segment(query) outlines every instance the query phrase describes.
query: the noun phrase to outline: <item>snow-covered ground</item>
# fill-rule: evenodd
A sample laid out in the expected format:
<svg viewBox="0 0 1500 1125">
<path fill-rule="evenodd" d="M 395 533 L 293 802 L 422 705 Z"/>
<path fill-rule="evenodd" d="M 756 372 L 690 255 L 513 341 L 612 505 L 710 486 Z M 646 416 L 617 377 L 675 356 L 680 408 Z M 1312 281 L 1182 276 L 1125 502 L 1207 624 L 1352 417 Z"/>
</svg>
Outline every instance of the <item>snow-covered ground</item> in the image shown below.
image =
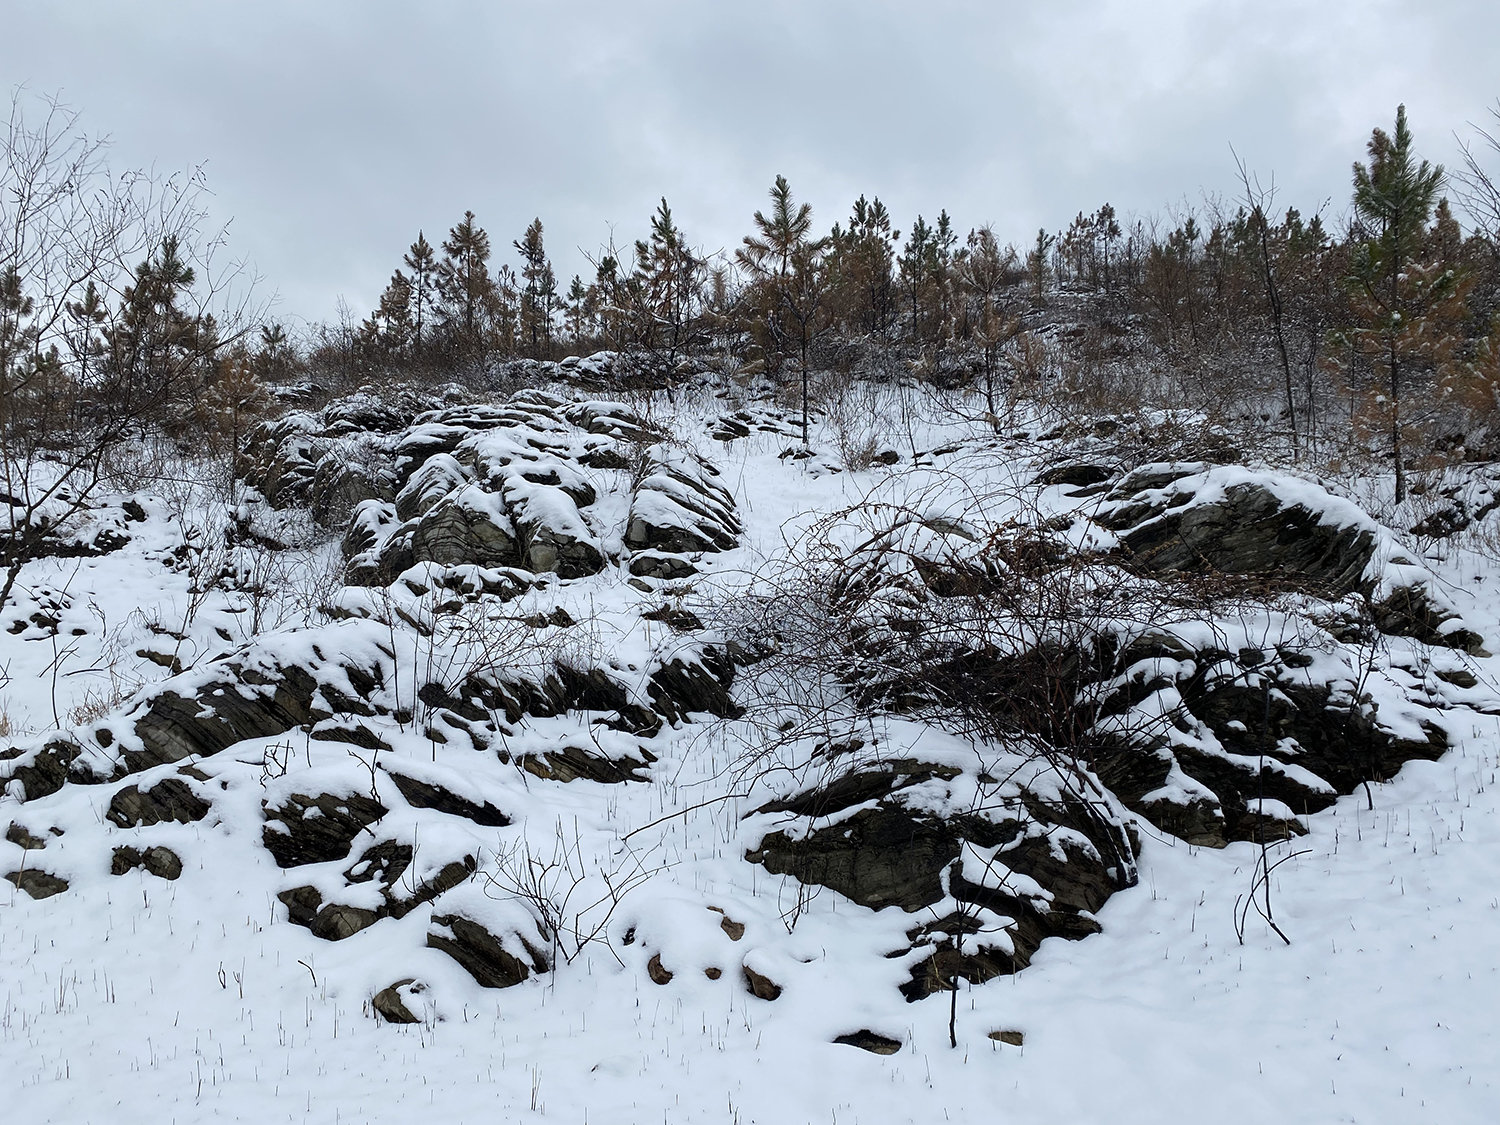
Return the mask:
<svg viewBox="0 0 1500 1125">
<path fill-rule="evenodd" d="M 1454 749 L 1305 818 L 1308 834 L 1274 848 L 1271 905 L 1288 946 L 1252 912 L 1241 942 L 1233 922 L 1258 854 L 1248 842 L 1203 850 L 1143 828 L 1139 886 L 1115 894 L 1098 913 L 1104 932 L 1078 942 L 1048 939 L 1027 970 L 959 991 L 952 1048 L 948 994 L 908 1004 L 896 990 L 907 968 L 887 958 L 914 919 L 895 909 L 874 912 L 821 889 L 787 925 L 796 885 L 740 858 L 755 834 L 750 798 L 691 807 L 724 792 L 737 736 L 733 724 L 663 731 L 647 784 L 539 783 L 516 770 L 488 782 L 529 802 L 532 847 L 544 848 L 559 825 L 594 865 L 618 859 L 621 830 L 646 829 L 632 842 L 652 873 L 622 901 L 604 943 L 587 944 L 572 962 L 503 990 L 482 989 L 448 956 L 426 946 L 427 908 L 329 943 L 290 923 L 272 890 L 282 876 L 259 843 L 261 799 L 277 785 L 262 763 L 283 742 L 313 770 L 347 765 L 349 746 L 273 738 L 243 743 L 200 764 L 222 789 L 216 819 L 140 830 L 185 858 L 183 878 L 169 882 L 137 870 L 114 877 L 96 843 L 109 795 L 102 786 L 71 786 L 46 808 L 60 834 L 25 857 L 71 877 L 70 890 L 38 902 L 0 882 L 0 1073 L 7 1077 L 5 1121 L 34 1122 L 541 1120 L 599 1123 L 878 1123 L 992 1120 L 1153 1123 L 1193 1115 L 1231 1122 L 1492 1122 L 1500 1119 L 1500 717 L 1451 711 Z M 84 725 L 126 691 L 244 643 L 253 617 L 292 626 L 337 545 L 309 546 L 263 604 L 219 592 L 195 601 L 189 563 L 167 565 L 182 504 L 150 512 L 152 530 L 115 555 L 37 564 L 28 572 L 26 613 L 54 601 L 61 628 L 0 635 L 7 715 L 18 729 Z M 704 566 L 711 582 L 734 585 L 813 517 L 856 500 L 883 478 L 780 457 L 778 440 L 753 438 L 722 449 L 706 443 L 739 507 L 748 545 Z M 1441 565 L 1471 624 L 1500 633 L 1500 580 L 1478 556 L 1455 550 Z M 545 595 L 581 620 L 589 609 L 603 620 L 637 596 L 619 574 Z M 423 1022 L 399 1027 L 375 1019 L 369 997 L 398 977 L 416 977 L 425 989 L 408 1000 Z M 897 1053 L 882 1056 L 831 1041 L 864 1029 L 902 1042 Z M 449 753 L 412 734 L 391 755 L 450 768 Z M 746 991 L 741 964 L 775 978 L 785 991 L 772 1003 Z M 468 845 L 502 852 L 516 834 L 475 830 Z M 674 978 L 659 986 L 646 971 L 647 951 L 657 951 Z M 942 436 L 927 425 L 913 443 L 931 449 Z M 1020 464 L 1003 453 L 989 462 L 997 475 Z M 566 716 L 534 735 L 556 740 Z M 463 887 L 482 904 L 495 887 Z M 23 806 L 3 800 L 0 825 Z M 889 738 L 922 738 L 894 723 Z"/>
</svg>

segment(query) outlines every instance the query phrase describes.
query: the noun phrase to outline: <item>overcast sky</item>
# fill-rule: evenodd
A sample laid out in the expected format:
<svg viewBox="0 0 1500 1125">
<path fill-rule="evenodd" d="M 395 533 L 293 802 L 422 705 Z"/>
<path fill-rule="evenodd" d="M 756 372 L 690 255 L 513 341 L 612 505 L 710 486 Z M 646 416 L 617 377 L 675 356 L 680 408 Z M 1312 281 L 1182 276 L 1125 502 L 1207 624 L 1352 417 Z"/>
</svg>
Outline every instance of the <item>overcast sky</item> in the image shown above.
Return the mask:
<svg viewBox="0 0 1500 1125">
<path fill-rule="evenodd" d="M 538 215 L 561 281 L 588 268 L 581 252 L 639 237 L 662 194 L 691 239 L 708 251 L 735 247 L 777 172 L 813 207 L 819 228 L 844 217 L 857 194 L 881 196 L 904 233 L 914 215 L 948 210 L 962 231 L 986 222 L 1017 243 L 1108 201 L 1126 215 L 1238 192 L 1231 148 L 1280 189 L 1278 203 L 1343 212 L 1352 164 L 1376 124 L 1390 128 L 1397 102 L 1405 101 L 1421 154 L 1454 165 L 1458 142 L 1500 96 L 1500 5 L 1491 0 L 1048 0 L 972 2 L 953 0 L 719 0 L 566 0 L 549 3 L 346 0 L 0 2 L 0 81 L 62 96 L 94 131 L 111 134 L 116 167 L 205 165 L 216 219 L 232 219 L 232 247 L 253 262 L 286 321 L 331 317 L 339 295 L 366 312 L 420 227 L 434 245 L 466 208 L 474 210 L 504 261 L 515 261 L 509 243 Z"/>
</svg>

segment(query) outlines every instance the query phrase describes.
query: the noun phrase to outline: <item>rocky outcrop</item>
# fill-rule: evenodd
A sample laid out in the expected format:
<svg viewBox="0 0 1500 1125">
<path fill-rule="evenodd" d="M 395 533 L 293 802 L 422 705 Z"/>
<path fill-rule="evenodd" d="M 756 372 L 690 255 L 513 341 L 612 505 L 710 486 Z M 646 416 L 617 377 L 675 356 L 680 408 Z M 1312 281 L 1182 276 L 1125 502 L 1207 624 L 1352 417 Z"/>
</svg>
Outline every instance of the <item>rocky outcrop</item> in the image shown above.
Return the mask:
<svg viewBox="0 0 1500 1125">
<path fill-rule="evenodd" d="M 459 963 L 481 986 L 489 988 L 507 988 L 523 982 L 534 972 L 545 973 L 549 967 L 545 953 L 522 934 L 509 935 L 512 944 L 520 947 L 515 953 L 506 948 L 506 942 L 479 923 L 458 914 L 445 914 L 432 917 L 433 928 L 428 934 L 427 945 L 446 953 Z"/>
<path fill-rule="evenodd" d="M 388 810 L 376 800 L 359 794 L 344 795 L 324 793 L 314 796 L 293 793 L 280 806 L 264 808 L 266 822 L 263 832 L 263 844 L 282 868 L 342 859 L 348 855 L 355 838 L 385 815 Z"/>
<path fill-rule="evenodd" d="M 1292 489 L 1286 479 L 1235 468 L 1213 469 L 1172 478 L 1173 466 L 1148 466 L 1130 473 L 1114 487 L 1094 519 L 1119 534 L 1122 551 L 1133 565 L 1152 572 L 1211 572 L 1257 579 L 1276 588 L 1306 590 L 1336 599 L 1360 587 L 1377 546 L 1377 530 L 1372 520 L 1352 504 L 1338 500 L 1312 484 Z"/>
<path fill-rule="evenodd" d="M 325 903 L 322 892 L 313 886 L 300 886 L 281 892 L 278 897 L 288 909 L 288 921 L 309 928 L 315 936 L 331 941 L 342 940 L 369 927 L 382 918 L 400 918 L 466 881 L 476 870 L 477 863 L 472 855 L 449 863 L 405 893 L 399 882 L 410 866 L 414 856 L 413 847 L 394 841 L 383 841 L 366 849 L 359 859 L 344 875 L 347 886 L 373 882 L 382 899 L 377 906 L 358 906 L 335 902 Z"/>
<path fill-rule="evenodd" d="M 1411 701 L 1395 712 L 1390 701 L 1403 695 L 1382 667 L 1359 666 L 1357 651 L 1343 650 L 1330 636 L 1275 650 L 1196 648 L 1167 631 L 1146 631 L 1123 648 L 1118 659 L 1118 673 L 1096 690 L 1094 770 L 1126 805 L 1166 831 L 1196 845 L 1219 847 L 1232 840 L 1277 839 L 1304 831 L 1296 817 L 1319 811 L 1363 782 L 1391 778 L 1406 761 L 1441 757 L 1449 743 L 1435 710 Z M 1384 714 L 1369 693 L 1377 689 L 1388 694 Z"/>
<path fill-rule="evenodd" d="M 1081 938 L 1099 930 L 1092 915 L 1114 891 L 1135 883 L 1134 849 L 1122 824 L 1113 815 L 1066 791 L 1054 789 L 1048 797 L 1022 790 L 988 800 L 971 812 L 945 816 L 932 810 L 950 803 L 961 769 L 914 759 L 864 763 L 813 789 L 765 805 L 758 812 L 791 814 L 793 827 L 767 832 L 745 858 L 807 884 L 827 886 L 859 904 L 878 910 L 894 906 L 910 913 L 949 904 L 940 921 L 910 931 L 911 951 L 919 953 L 907 994 L 913 999 L 947 987 L 955 974 L 977 982 L 1024 967 L 1046 937 Z M 1003 928 L 987 936 L 978 953 L 959 953 L 955 936 L 981 931 L 980 911 L 1005 920 Z"/>
<path fill-rule="evenodd" d="M 141 849 L 129 846 L 114 847 L 111 862 L 111 875 L 119 876 L 139 868 L 155 876 L 168 880 L 176 880 L 181 876 L 183 867 L 180 857 L 169 848 L 160 845 Z"/>
<path fill-rule="evenodd" d="M 643 476 L 634 491 L 625 537 L 627 545 L 635 552 L 659 552 L 679 555 L 732 550 L 742 533 L 731 494 L 715 480 L 717 470 L 689 450 L 659 444 L 646 450 Z"/>
<path fill-rule="evenodd" d="M 411 1008 L 418 1005 L 413 1001 L 426 990 L 426 986 L 411 978 L 405 978 L 376 993 L 371 1002 L 373 1009 L 386 1022 L 401 1025 L 421 1022 L 421 1017 L 413 1013 Z"/>
<path fill-rule="evenodd" d="M 275 507 L 305 506 L 319 522 L 331 527 L 342 525 L 360 502 L 370 499 L 392 500 L 397 488 L 393 457 L 394 433 L 409 425 L 416 414 L 437 405 L 431 397 L 405 392 L 386 398 L 363 392 L 333 402 L 319 411 L 295 411 L 253 428 L 237 463 L 237 472 Z"/>
<path fill-rule="evenodd" d="M 68 889 L 69 881 L 36 868 L 29 868 L 6 874 L 5 879 L 34 899 L 41 900 L 57 895 Z"/>
<path fill-rule="evenodd" d="M 634 440 L 646 430 L 619 403 L 575 402 L 536 390 L 518 392 L 505 404 L 452 408 L 423 415 L 393 443 L 393 475 L 400 488 L 392 511 L 367 506 L 358 510 L 345 538 L 346 577 L 351 583 L 387 585 L 411 566 L 428 561 L 442 565 L 514 566 L 571 579 L 597 573 L 605 564 L 600 532 L 587 515 L 598 497 L 586 471 L 628 466 L 617 442 Z"/>
<path fill-rule="evenodd" d="M 1313 483 L 1237 467 L 1162 464 L 1145 466 L 1128 474 L 1110 491 L 1093 519 L 1118 534 L 1123 558 L 1134 568 L 1155 574 L 1200 573 L 1250 580 L 1267 591 L 1308 593 L 1332 601 L 1356 592 L 1366 600 L 1375 625 L 1381 632 L 1481 654 L 1484 638 L 1464 624 L 1430 572 L 1403 554 L 1388 532 L 1350 502 L 1337 498 Z"/>
<path fill-rule="evenodd" d="M 166 822 L 190 823 L 204 819 L 210 809 L 210 803 L 200 798 L 184 780 L 169 777 L 143 792 L 133 785 L 121 788 L 112 799 L 105 817 L 120 828 L 129 828 Z"/>
</svg>

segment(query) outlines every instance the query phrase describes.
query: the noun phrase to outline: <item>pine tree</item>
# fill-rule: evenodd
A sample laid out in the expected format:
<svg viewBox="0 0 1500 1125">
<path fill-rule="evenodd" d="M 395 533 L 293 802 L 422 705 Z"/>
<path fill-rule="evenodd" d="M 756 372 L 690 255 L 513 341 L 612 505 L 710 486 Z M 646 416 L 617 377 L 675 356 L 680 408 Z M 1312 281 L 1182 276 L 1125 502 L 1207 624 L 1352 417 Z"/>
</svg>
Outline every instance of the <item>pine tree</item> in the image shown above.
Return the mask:
<svg viewBox="0 0 1500 1125">
<path fill-rule="evenodd" d="M 888 211 L 878 197 L 868 202 L 863 195 L 854 202 L 847 232 L 836 224 L 830 236 L 830 267 L 836 292 L 833 297 L 845 331 L 873 337 L 888 344 L 896 312 L 897 298 L 894 287 L 893 270 L 895 259 L 894 247 L 900 232 L 893 230 Z"/>
<path fill-rule="evenodd" d="M 996 362 L 1000 347 L 1019 333 L 1020 320 L 1005 309 L 1002 295 L 1009 273 L 1016 268 L 1017 254 L 1013 246 L 1001 248 L 992 228 L 985 226 L 969 234 L 965 253 L 959 268 L 959 281 L 973 310 L 966 310 L 972 336 L 980 348 L 988 419 L 998 432 L 999 422 L 996 407 Z"/>
<path fill-rule="evenodd" d="M 406 355 L 413 340 L 413 318 L 414 288 L 412 282 L 400 270 L 396 270 L 381 297 L 376 310 L 370 321 L 367 334 L 372 344 L 388 359 L 400 359 Z"/>
<path fill-rule="evenodd" d="M 665 349 L 667 365 L 674 365 L 685 343 L 690 325 L 701 296 L 702 261 L 691 249 L 684 234 L 675 224 L 664 196 L 652 218 L 649 240 L 635 243 L 637 269 L 642 289 L 642 334 L 645 347 Z"/>
<path fill-rule="evenodd" d="M 1030 282 L 1035 303 L 1041 306 L 1045 301 L 1048 282 L 1052 278 L 1048 263 L 1050 252 L 1056 240 L 1055 236 L 1048 234 L 1044 228 L 1038 230 L 1035 242 L 1027 254 L 1026 263 L 1026 271 Z"/>
<path fill-rule="evenodd" d="M 108 339 L 109 365 L 118 385 L 113 407 L 128 412 L 144 401 L 162 402 L 200 354 L 212 352 L 211 326 L 196 320 L 180 306 L 183 297 L 196 281 L 195 271 L 183 260 L 181 243 L 176 235 L 164 236 L 155 254 L 137 266 L 130 285 L 122 292 L 122 312 Z"/>
<path fill-rule="evenodd" d="M 490 348 L 493 327 L 502 303 L 500 291 L 488 267 L 491 250 L 489 235 L 477 224 L 473 211 L 467 211 L 461 221 L 450 230 L 449 236 L 442 244 L 443 257 L 437 267 L 437 286 L 440 297 L 443 326 L 456 360 L 461 364 L 484 364 Z"/>
<path fill-rule="evenodd" d="M 424 328 L 435 305 L 438 267 L 433 248 L 425 239 L 425 234 L 419 230 L 419 236 L 403 258 L 404 264 L 411 273 L 410 282 L 412 294 L 411 309 L 413 351 L 420 361 L 425 341 Z"/>
<path fill-rule="evenodd" d="M 542 222 L 537 217 L 528 227 L 522 239 L 512 243 L 522 259 L 520 306 L 520 323 L 521 333 L 528 346 L 528 356 L 541 359 L 551 349 L 553 312 L 556 299 L 556 281 L 552 266 L 545 253 Z"/>
<path fill-rule="evenodd" d="M 95 282 L 90 279 L 81 298 L 64 303 L 65 323 L 64 333 L 68 349 L 76 366 L 75 389 L 82 392 L 89 388 L 91 377 L 98 373 L 90 367 L 102 361 L 106 353 L 104 327 L 109 320 L 110 311 Z"/>
<path fill-rule="evenodd" d="M 584 342 L 588 325 L 592 314 L 593 294 L 588 286 L 584 285 L 579 275 L 575 274 L 571 280 L 565 299 L 565 317 L 570 339 L 570 346 L 577 351 L 584 351 Z"/>
<path fill-rule="evenodd" d="M 1395 499 L 1399 504 L 1407 496 L 1402 410 L 1407 360 L 1425 347 L 1423 319 L 1454 294 L 1458 277 L 1451 270 L 1436 274 L 1412 269 L 1421 253 L 1444 174 L 1442 168 L 1416 158 L 1404 105 L 1398 107 L 1393 136 L 1376 127 L 1368 144 L 1369 163 L 1353 165 L 1354 211 L 1368 234 L 1355 249 L 1349 283 L 1356 302 L 1355 346 L 1383 373 L 1388 396 L 1389 432 L 1395 471 Z"/>
<path fill-rule="evenodd" d="M 922 324 L 921 307 L 922 297 L 935 256 L 934 233 L 920 213 L 914 221 L 907 243 L 903 246 L 898 265 L 904 296 L 909 299 L 911 314 L 910 334 L 913 341 L 920 341 L 922 336 Z"/>
<path fill-rule="evenodd" d="M 769 192 L 772 202 L 770 217 L 757 210 L 753 218 L 758 233 L 745 236 L 735 259 L 751 278 L 755 324 L 777 351 L 794 346 L 799 353 L 802 396 L 802 433 L 804 447 L 808 444 L 809 377 L 808 352 L 814 338 L 826 324 L 827 307 L 824 262 L 829 240 L 811 238 L 811 205 L 796 205 L 787 179 L 779 174 Z"/>
</svg>

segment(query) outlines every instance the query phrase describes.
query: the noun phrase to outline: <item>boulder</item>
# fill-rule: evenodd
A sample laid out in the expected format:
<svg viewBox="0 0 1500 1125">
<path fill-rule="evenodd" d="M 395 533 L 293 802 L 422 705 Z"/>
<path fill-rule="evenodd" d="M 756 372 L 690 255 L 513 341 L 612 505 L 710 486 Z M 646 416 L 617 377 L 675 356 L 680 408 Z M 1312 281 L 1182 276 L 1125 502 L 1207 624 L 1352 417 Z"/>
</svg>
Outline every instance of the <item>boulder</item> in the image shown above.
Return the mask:
<svg viewBox="0 0 1500 1125">
<path fill-rule="evenodd" d="M 354 838 L 385 815 L 388 810 L 376 800 L 357 794 L 343 795 L 324 793 L 314 796 L 292 794 L 280 807 L 263 809 L 267 822 L 263 831 L 263 843 L 281 868 L 285 868 L 345 858 L 349 853 Z"/>
<path fill-rule="evenodd" d="M 421 1022 L 420 1017 L 413 1013 L 406 1001 L 425 992 L 425 986 L 419 983 L 413 977 L 397 981 L 376 993 L 372 999 L 372 1006 L 378 1015 L 388 1023 L 399 1024 L 412 1024 Z"/>
<path fill-rule="evenodd" d="M 1079 487 L 1095 485 L 1108 480 L 1116 474 L 1115 470 L 1103 465 L 1088 463 L 1069 463 L 1053 466 L 1045 470 L 1034 479 L 1033 484 L 1045 487 L 1060 485 Z"/>
<path fill-rule="evenodd" d="M 341 940 L 373 925 L 380 915 L 374 910 L 336 903 L 324 905 L 321 892 L 310 886 L 302 886 L 279 893 L 278 898 L 288 909 L 288 918 L 292 923 L 308 927 L 316 937 L 331 941 Z"/>
<path fill-rule="evenodd" d="M 647 450 L 644 474 L 634 492 L 624 540 L 632 551 L 655 550 L 676 554 L 724 551 L 734 549 L 742 532 L 730 493 L 713 479 L 719 472 L 689 450 L 659 444 Z"/>
<path fill-rule="evenodd" d="M 1112 503 L 1102 507 L 1095 520 L 1119 533 L 1122 551 L 1132 564 L 1152 572 L 1210 572 L 1254 578 L 1279 589 L 1307 590 L 1333 600 L 1359 588 L 1375 552 L 1377 536 L 1373 522 L 1352 505 L 1308 484 L 1288 496 L 1272 486 L 1273 478 L 1236 470 L 1216 470 L 1187 476 L 1130 496 L 1120 495 L 1141 480 L 1128 477 L 1111 493 Z"/>
<path fill-rule="evenodd" d="M 865 1029 L 861 1029 L 857 1031 L 837 1036 L 832 1041 L 837 1044 L 854 1046 L 878 1055 L 892 1055 L 899 1051 L 902 1045 L 902 1041 Z"/>
<path fill-rule="evenodd" d="M 386 771 L 409 804 L 416 808 L 429 809 L 466 819 L 478 825 L 489 827 L 505 827 L 511 823 L 511 818 L 488 802 L 477 802 L 461 796 L 439 785 L 417 779 L 397 771 Z"/>
<path fill-rule="evenodd" d="M 753 969 L 747 965 L 743 965 L 742 970 L 747 989 L 751 994 L 762 1000 L 773 1001 L 779 998 L 782 992 L 782 988 L 766 976 Z"/>
<path fill-rule="evenodd" d="M 182 872 L 182 862 L 175 852 L 164 846 L 155 846 L 144 849 L 124 846 L 114 848 L 111 863 L 111 875 L 119 876 L 137 868 L 142 868 L 151 874 L 167 880 L 177 880 Z"/>
<path fill-rule="evenodd" d="M 929 810 L 940 805 L 958 768 L 902 759 L 856 765 L 819 786 L 761 807 L 758 812 L 790 813 L 798 818 L 791 829 L 768 832 L 745 857 L 774 873 L 792 875 L 802 883 L 827 886 L 860 904 L 877 910 L 896 905 L 909 914 L 952 898 L 972 910 L 989 910 L 1010 920 L 1004 932 L 994 938 L 1002 955 L 965 955 L 939 950 L 952 964 L 937 964 L 932 957 L 913 969 L 913 982 L 904 989 L 911 1000 L 946 987 L 955 973 L 975 982 L 1024 967 L 1041 942 L 1050 935 L 1076 939 L 1098 931 L 1091 915 L 1115 890 L 1135 884 L 1134 849 L 1123 827 L 1076 797 L 1042 799 L 1024 794 L 981 811 L 942 816 Z M 974 863 L 964 850 L 977 847 L 990 856 L 990 867 L 1006 876 L 998 882 L 966 875 Z M 951 941 L 955 922 L 946 927 L 912 931 L 913 949 L 939 931 Z"/>
<path fill-rule="evenodd" d="M 5 839 L 27 851 L 44 849 L 46 845 L 45 838 L 33 835 L 29 830 L 22 825 L 13 821 L 9 826 L 5 834 Z"/>
<path fill-rule="evenodd" d="M 119 827 L 128 828 L 165 822 L 190 823 L 202 820 L 210 810 L 210 804 L 198 796 L 186 782 L 176 778 L 167 778 L 143 793 L 134 785 L 123 787 L 111 799 L 106 818 Z"/>
<path fill-rule="evenodd" d="M 331 941 L 341 940 L 365 929 L 384 918 L 400 918 L 465 881 L 477 869 L 476 859 L 471 856 L 446 864 L 432 877 L 416 885 L 410 894 L 401 894 L 399 881 L 412 862 L 414 851 L 410 845 L 387 840 L 367 848 L 356 863 L 343 874 L 348 884 L 375 883 L 383 900 L 374 906 L 357 906 L 334 902 L 325 904 L 322 892 L 313 886 L 300 886 L 281 892 L 278 897 L 288 909 L 288 921 L 309 928 L 315 936 Z"/>
<path fill-rule="evenodd" d="M 69 881 L 38 869 L 25 869 L 4 875 L 6 879 L 34 899 L 41 900 L 59 894 L 68 889 Z"/>
<path fill-rule="evenodd" d="M 428 933 L 427 946 L 444 951 L 460 964 L 482 987 L 495 988 L 511 987 L 526 980 L 532 972 L 543 973 L 549 968 L 545 954 L 520 934 L 513 935 L 513 940 L 521 947 L 521 955 L 510 952 L 503 941 L 479 923 L 457 914 L 434 915 L 432 922 L 435 928 Z"/>
</svg>

